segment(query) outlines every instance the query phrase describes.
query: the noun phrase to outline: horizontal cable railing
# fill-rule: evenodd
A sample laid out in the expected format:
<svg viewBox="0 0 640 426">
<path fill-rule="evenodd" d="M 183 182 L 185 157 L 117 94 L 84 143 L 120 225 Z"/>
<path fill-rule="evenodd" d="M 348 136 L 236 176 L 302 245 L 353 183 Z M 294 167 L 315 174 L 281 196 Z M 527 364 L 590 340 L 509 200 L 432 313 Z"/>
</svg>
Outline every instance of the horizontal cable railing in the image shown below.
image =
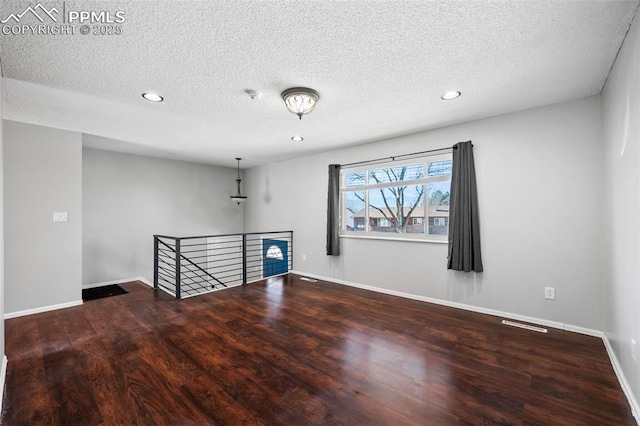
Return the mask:
<svg viewBox="0 0 640 426">
<path fill-rule="evenodd" d="M 267 277 L 286 273 L 293 268 L 293 231 L 250 233 L 180 237 L 154 235 L 154 288 L 161 288 L 179 299 L 228 287 L 257 281 Z"/>
</svg>

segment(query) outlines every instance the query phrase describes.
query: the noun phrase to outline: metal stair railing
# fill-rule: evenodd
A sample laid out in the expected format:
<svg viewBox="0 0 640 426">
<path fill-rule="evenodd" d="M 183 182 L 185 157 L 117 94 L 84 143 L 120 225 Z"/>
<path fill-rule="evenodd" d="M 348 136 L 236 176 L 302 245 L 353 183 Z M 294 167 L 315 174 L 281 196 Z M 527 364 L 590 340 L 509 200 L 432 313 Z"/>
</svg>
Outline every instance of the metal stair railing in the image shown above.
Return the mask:
<svg viewBox="0 0 640 426">
<path fill-rule="evenodd" d="M 162 235 L 154 235 L 154 288 L 160 288 L 175 296 L 176 300 L 237 285 L 244 285 L 270 276 L 286 273 L 293 268 L 293 231 L 227 234 L 186 237 L 177 237 Z"/>
<path fill-rule="evenodd" d="M 199 265 L 195 263 L 190 259 L 188 258 L 183 254 L 182 255 L 181 253 L 180 258 L 185 261 L 189 264 L 196 268 L 204 274 L 206 275 L 216 282 L 224 287 L 228 287 L 224 283 L 219 280 L 214 276 L 204 269 Z M 175 249 L 160 239 L 158 242 L 166 247 L 175 253 Z M 215 284 L 212 286 L 215 287 Z"/>
</svg>

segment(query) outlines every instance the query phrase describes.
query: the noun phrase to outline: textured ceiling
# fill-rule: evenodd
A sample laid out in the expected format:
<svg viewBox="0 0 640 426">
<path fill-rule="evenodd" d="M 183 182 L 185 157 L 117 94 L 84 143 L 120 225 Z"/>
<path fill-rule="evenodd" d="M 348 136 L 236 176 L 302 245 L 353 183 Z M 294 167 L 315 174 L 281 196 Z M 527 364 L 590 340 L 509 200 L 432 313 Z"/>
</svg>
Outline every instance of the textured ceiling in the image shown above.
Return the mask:
<svg viewBox="0 0 640 426">
<path fill-rule="evenodd" d="M 131 1 L 125 2 L 42 1 L 45 8 L 61 11 L 124 11 L 121 35 L 81 35 L 78 24 L 74 35 L 2 35 L 0 57 L 4 74 L 4 118 L 84 132 L 87 146 L 234 166 L 236 155 L 246 158 L 245 167 L 330 149 L 592 95 L 600 92 L 638 5 L 638 1 L 273 1 Z M 308 86 L 319 91 L 321 98 L 314 112 L 300 120 L 286 110 L 279 93 L 292 86 Z M 0 7 L 2 20 L 37 3 L 5 0 Z M 165 97 L 165 103 L 153 104 L 140 97 L 144 91 L 155 91 Z M 458 100 L 444 102 L 439 98 L 446 90 L 459 90 L 464 94 Z M 244 92 L 247 88 L 262 91 L 262 97 L 254 101 Z M 39 24 L 34 15 L 25 14 L 20 23 Z M 304 142 L 292 142 L 293 134 L 304 136 Z"/>
</svg>

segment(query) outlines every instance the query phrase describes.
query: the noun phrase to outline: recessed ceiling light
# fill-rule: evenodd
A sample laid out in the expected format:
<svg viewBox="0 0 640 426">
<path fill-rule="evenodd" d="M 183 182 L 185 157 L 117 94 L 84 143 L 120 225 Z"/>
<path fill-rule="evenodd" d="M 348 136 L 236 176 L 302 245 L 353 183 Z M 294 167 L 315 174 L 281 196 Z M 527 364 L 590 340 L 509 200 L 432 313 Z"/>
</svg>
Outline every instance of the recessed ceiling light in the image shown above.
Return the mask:
<svg viewBox="0 0 640 426">
<path fill-rule="evenodd" d="M 293 141 L 298 142 L 303 141 L 303 137 L 299 136 L 294 136 L 290 139 Z"/>
<path fill-rule="evenodd" d="M 149 101 L 154 102 L 161 102 L 163 101 L 163 97 L 157 94 L 149 92 L 146 92 L 142 94 L 142 97 Z"/>
<path fill-rule="evenodd" d="M 445 93 L 441 96 L 442 101 L 443 100 L 450 100 L 458 98 L 460 95 L 461 97 L 461 92 L 457 91 L 449 91 Z"/>
</svg>

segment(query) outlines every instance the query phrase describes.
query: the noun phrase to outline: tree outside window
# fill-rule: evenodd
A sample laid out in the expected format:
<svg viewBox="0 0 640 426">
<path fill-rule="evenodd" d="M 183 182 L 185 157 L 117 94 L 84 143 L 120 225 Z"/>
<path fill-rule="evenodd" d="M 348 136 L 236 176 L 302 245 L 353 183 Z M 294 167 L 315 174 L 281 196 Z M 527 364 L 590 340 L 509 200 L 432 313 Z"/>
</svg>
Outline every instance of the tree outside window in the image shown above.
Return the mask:
<svg viewBox="0 0 640 426">
<path fill-rule="evenodd" d="M 437 159 L 400 165 L 379 165 L 366 170 L 350 171 L 343 172 L 341 189 L 343 208 L 343 234 L 353 233 L 372 234 L 378 233 L 409 234 L 416 236 L 442 235 L 443 229 L 434 230 L 435 222 L 440 229 L 444 220 L 448 224 L 448 216 L 450 193 L 451 155 L 448 154 Z M 429 226 L 425 229 L 428 218 Z"/>
</svg>

